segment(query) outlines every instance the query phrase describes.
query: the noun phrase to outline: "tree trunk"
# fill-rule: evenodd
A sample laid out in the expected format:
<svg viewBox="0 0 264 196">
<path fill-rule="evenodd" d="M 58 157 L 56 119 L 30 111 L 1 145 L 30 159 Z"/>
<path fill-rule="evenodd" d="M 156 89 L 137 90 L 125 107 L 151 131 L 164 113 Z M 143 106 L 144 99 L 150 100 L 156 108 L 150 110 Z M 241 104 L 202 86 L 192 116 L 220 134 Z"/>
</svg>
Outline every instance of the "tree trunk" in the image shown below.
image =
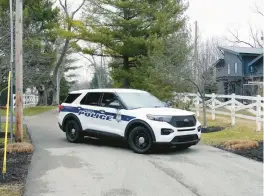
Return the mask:
<svg viewBox="0 0 264 196">
<path fill-rule="evenodd" d="M 123 60 L 123 64 L 124 68 L 123 66 L 125 73 L 124 82 L 123 87 L 125 88 L 129 88 L 130 86 L 130 82 L 128 77 L 129 69 L 129 58 L 128 57 L 124 57 Z"/>
<path fill-rule="evenodd" d="M 58 94 L 57 90 L 56 86 L 52 88 L 52 105 L 55 106 L 59 104 L 57 101 L 57 92 Z"/>
<path fill-rule="evenodd" d="M 203 127 L 206 128 L 207 128 L 207 124 L 206 113 L 206 106 L 205 101 L 205 97 L 203 94 L 202 99 L 203 113 Z"/>
<path fill-rule="evenodd" d="M 95 68 L 96 73 L 95 77 L 96 75 L 97 85 L 98 83 L 98 88 L 102 88 L 102 80 L 101 73 L 102 75 L 102 70 L 97 68 L 96 66 Z"/>
<path fill-rule="evenodd" d="M 47 105 L 47 93 L 44 85 L 39 85 L 41 86 L 37 87 L 38 93 L 38 99 L 39 97 L 37 105 L 39 106 L 43 106 Z"/>
</svg>

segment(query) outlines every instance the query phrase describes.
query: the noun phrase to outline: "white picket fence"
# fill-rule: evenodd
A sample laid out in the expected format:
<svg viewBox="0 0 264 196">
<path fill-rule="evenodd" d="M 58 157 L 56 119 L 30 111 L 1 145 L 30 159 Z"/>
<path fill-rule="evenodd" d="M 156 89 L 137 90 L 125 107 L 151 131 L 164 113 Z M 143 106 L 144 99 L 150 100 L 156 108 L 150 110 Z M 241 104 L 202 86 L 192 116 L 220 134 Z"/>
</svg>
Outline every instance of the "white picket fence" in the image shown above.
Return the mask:
<svg viewBox="0 0 264 196">
<path fill-rule="evenodd" d="M 229 95 L 219 95 L 214 93 L 205 95 L 206 99 L 205 104 L 208 112 L 210 112 L 212 120 L 215 120 L 216 117 L 215 114 L 229 115 L 231 118 L 231 124 L 234 125 L 236 124 L 236 118 L 242 118 L 256 121 L 257 132 L 263 130 L 262 124 L 264 124 L 264 98 L 259 95 L 255 97 L 249 96 L 242 96 L 233 94 Z M 196 111 L 196 115 L 199 117 L 201 111 L 203 106 L 202 104 L 202 100 L 200 97 L 199 93 L 195 94 L 191 93 L 176 93 L 175 98 L 184 102 L 189 102 L 193 105 L 191 109 Z"/>
<path fill-rule="evenodd" d="M 38 96 L 34 95 L 24 94 L 23 97 L 23 108 L 33 107 L 37 105 L 38 101 Z M 13 94 L 13 98 L 14 110 L 16 106 L 16 96 L 17 95 Z"/>
</svg>

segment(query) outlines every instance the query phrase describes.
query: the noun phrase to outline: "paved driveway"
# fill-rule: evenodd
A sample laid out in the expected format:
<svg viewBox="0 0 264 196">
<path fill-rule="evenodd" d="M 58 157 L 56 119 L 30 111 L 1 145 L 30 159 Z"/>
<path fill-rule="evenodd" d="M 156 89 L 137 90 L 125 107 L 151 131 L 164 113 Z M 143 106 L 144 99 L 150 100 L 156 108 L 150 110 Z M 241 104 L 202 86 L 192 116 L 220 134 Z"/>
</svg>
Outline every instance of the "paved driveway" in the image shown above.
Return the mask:
<svg viewBox="0 0 264 196">
<path fill-rule="evenodd" d="M 90 196 L 250 196 L 262 196 L 262 164 L 236 155 L 207 146 L 199 145 L 193 147 L 183 152 L 179 152 L 166 150 L 159 150 L 155 154 L 147 155 L 140 155 L 134 153 L 126 147 L 126 144 L 120 144 L 115 141 L 92 140 L 88 140 L 81 144 L 71 144 L 66 141 L 64 133 L 60 131 L 57 125 L 56 111 L 51 111 L 32 118 L 28 120 L 28 125 L 31 132 L 36 147 L 28 177 L 28 182 L 25 193 L 26 196 L 81 196 L 85 195 Z"/>
</svg>

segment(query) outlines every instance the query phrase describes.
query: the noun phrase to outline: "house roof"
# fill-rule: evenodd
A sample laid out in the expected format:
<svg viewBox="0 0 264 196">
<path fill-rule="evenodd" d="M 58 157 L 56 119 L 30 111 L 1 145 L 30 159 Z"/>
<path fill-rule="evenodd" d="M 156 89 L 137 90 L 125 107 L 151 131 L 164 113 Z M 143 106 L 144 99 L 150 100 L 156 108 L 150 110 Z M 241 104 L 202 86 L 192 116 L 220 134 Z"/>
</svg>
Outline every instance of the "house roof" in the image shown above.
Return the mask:
<svg viewBox="0 0 264 196">
<path fill-rule="evenodd" d="M 257 62 L 262 58 L 263 58 L 263 54 L 261 54 L 258 56 L 250 62 L 249 62 L 248 66 L 252 66 L 253 64 Z"/>
<path fill-rule="evenodd" d="M 218 59 L 214 64 L 213 62 L 212 66 L 219 66 L 220 64 L 220 66 L 223 65 L 224 65 L 224 59 L 220 58 L 222 59 Z"/>
<path fill-rule="evenodd" d="M 264 50 L 263 48 L 259 48 L 243 47 L 236 47 L 222 46 L 217 47 L 221 50 L 227 51 L 238 55 L 241 54 L 253 54 L 258 55 L 263 54 Z"/>
</svg>

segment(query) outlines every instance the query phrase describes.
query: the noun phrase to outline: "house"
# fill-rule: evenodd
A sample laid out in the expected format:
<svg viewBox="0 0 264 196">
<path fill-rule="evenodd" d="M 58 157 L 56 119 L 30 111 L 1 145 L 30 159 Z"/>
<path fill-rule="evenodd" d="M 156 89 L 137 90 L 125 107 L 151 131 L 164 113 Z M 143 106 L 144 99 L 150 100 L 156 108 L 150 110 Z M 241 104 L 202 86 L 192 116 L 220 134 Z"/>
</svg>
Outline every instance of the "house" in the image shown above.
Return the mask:
<svg viewBox="0 0 264 196">
<path fill-rule="evenodd" d="M 223 58 L 219 59 L 214 63 L 215 71 L 215 77 L 217 84 L 218 94 L 230 94 L 234 93 L 239 95 L 243 95 L 254 96 L 258 94 L 263 95 L 263 48 L 236 47 L 220 47 L 219 45 L 218 49 L 223 53 Z"/>
</svg>

